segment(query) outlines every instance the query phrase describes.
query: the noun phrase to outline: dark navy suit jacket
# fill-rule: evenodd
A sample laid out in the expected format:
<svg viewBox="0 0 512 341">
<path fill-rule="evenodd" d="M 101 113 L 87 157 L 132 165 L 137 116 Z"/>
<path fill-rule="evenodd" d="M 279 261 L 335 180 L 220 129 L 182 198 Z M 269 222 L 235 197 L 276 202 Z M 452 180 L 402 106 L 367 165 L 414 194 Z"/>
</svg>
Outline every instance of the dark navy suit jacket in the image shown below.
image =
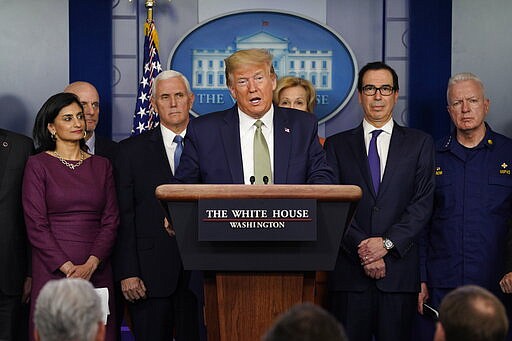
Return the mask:
<svg viewBox="0 0 512 341">
<path fill-rule="evenodd" d="M 379 289 L 386 292 L 418 292 L 420 288 L 418 242 L 420 233 L 430 218 L 433 206 L 434 176 L 434 151 L 432 137 L 418 130 L 402 127 L 395 122 L 390 143 L 386 166 L 378 194 L 376 196 L 372 183 L 364 141 L 362 125 L 354 129 L 329 137 L 324 144 L 329 163 L 333 168 L 339 184 L 359 185 L 364 193 L 358 206 L 354 220 L 347 230 L 342 242 L 335 270 L 329 276 L 329 290 L 358 291 L 366 290 L 374 281 Z M 378 280 L 372 279 L 365 274 L 357 253 L 358 243 L 370 237 L 386 237 L 393 241 L 395 246 L 384 258 L 386 266 L 386 276 Z"/>
<path fill-rule="evenodd" d="M 114 162 L 117 155 L 119 151 L 119 147 L 118 143 L 104 137 L 96 135 L 95 140 L 95 154 L 98 155 L 108 158 L 112 163 Z"/>
<path fill-rule="evenodd" d="M 175 178 L 179 183 L 244 184 L 244 179 L 240 139 L 238 109 L 236 105 L 229 109 L 205 115 L 191 121 L 187 129 L 183 154 Z M 274 106 L 274 184 L 332 184 L 334 179 L 332 170 L 327 164 L 325 154 L 318 140 L 317 131 L 317 122 L 314 115 L 293 109 L 282 108 Z"/>
</svg>

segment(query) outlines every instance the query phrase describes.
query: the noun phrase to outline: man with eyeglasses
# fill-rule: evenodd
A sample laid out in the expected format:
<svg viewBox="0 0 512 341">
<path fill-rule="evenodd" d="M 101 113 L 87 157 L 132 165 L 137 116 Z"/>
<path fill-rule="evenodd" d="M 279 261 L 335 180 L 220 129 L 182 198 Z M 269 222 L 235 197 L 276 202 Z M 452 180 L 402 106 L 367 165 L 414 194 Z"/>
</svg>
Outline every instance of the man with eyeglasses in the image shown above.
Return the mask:
<svg viewBox="0 0 512 341">
<path fill-rule="evenodd" d="M 486 97 L 483 82 L 472 73 L 459 73 L 449 78 L 447 90 L 447 108 L 454 126 L 453 132 L 436 143 L 434 212 L 430 224 L 426 227 L 422 252 L 422 291 L 418 298 L 418 308 L 426 301 L 434 308 L 438 308 L 443 297 L 454 288 L 468 284 L 478 285 L 487 289 L 503 300 L 503 292 L 512 293 L 512 274 L 507 272 L 512 269 L 506 264 L 507 236 L 509 232 L 512 215 L 512 140 L 493 131 L 485 121 L 491 101 Z M 434 330 L 433 322 L 421 334 L 430 340 Z"/>
<path fill-rule="evenodd" d="M 256 184 L 272 183 L 279 184 L 330 184 L 333 180 L 332 170 L 327 164 L 324 152 L 318 140 L 317 133 L 318 126 L 314 115 L 294 109 L 274 106 L 272 101 L 277 82 L 272 62 L 272 55 L 265 49 L 250 49 L 237 51 L 225 59 L 225 74 L 229 90 L 236 103 L 229 109 L 201 116 L 191 121 L 188 128 L 181 163 L 175 178 L 179 183 Z"/>
<path fill-rule="evenodd" d="M 416 309 L 417 296 L 420 289 L 418 238 L 429 219 L 432 211 L 434 183 L 434 146 L 432 138 L 425 133 L 414 129 L 403 127 L 394 122 L 392 116 L 399 94 L 398 76 L 391 67 L 380 61 L 366 64 L 359 72 L 358 85 L 358 97 L 364 113 L 364 119 L 358 127 L 327 138 L 325 145 L 328 162 L 334 170 L 338 183 L 358 185 L 362 188 L 363 194 L 354 218 L 343 239 L 335 269 L 330 273 L 328 279 L 330 310 L 343 324 L 350 340 L 369 341 L 373 339 L 389 341 L 410 340 L 412 320 Z"/>
</svg>

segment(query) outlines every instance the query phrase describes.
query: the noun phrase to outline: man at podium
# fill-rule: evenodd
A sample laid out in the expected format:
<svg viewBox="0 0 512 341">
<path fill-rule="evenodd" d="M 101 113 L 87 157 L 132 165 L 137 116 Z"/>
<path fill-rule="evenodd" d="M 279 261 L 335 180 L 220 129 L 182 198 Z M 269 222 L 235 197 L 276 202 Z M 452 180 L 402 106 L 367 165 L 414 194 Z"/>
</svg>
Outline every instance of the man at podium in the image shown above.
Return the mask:
<svg viewBox="0 0 512 341">
<path fill-rule="evenodd" d="M 317 138 L 317 122 L 314 115 L 294 109 L 277 107 L 272 104 L 273 92 L 276 86 L 276 76 L 272 64 L 272 55 L 265 49 L 239 50 L 225 59 L 227 85 L 236 103 L 232 108 L 199 117 L 190 122 L 185 139 L 185 145 L 180 164 L 174 179 L 179 183 L 256 184 L 272 183 L 281 184 L 331 184 L 334 180 L 332 171 L 326 161 L 325 154 Z"/>
</svg>

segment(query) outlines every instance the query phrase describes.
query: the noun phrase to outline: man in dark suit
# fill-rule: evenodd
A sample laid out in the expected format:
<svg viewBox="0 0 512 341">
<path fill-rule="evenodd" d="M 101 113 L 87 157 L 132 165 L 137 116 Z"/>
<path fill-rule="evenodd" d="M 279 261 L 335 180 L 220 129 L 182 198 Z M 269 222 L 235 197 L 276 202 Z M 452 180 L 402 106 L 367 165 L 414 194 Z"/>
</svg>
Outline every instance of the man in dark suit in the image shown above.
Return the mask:
<svg viewBox="0 0 512 341">
<path fill-rule="evenodd" d="M 250 184 L 253 178 L 257 184 L 265 182 L 283 184 L 319 183 L 328 184 L 333 182 L 333 174 L 325 159 L 325 154 L 318 140 L 316 119 L 313 115 L 293 109 L 276 107 L 272 104 L 273 91 L 276 86 L 276 77 L 272 64 L 272 56 L 268 51 L 259 49 L 237 51 L 225 60 L 227 85 L 231 94 L 236 101 L 236 105 L 226 110 L 202 116 L 191 121 L 187 131 L 186 141 L 181 163 L 175 178 L 177 182 L 187 183 Z"/>
<path fill-rule="evenodd" d="M 430 136 L 420 131 L 400 126 L 392 119 L 393 109 L 398 99 L 398 77 L 392 68 L 380 61 L 365 65 L 359 73 L 358 85 L 359 101 L 364 112 L 364 120 L 357 128 L 334 135 L 325 141 L 328 162 L 334 169 L 338 183 L 358 185 L 362 188 L 363 194 L 354 219 L 343 239 L 335 270 L 329 274 L 328 282 L 331 298 L 331 312 L 341 320 L 351 340 L 400 340 L 409 340 L 412 318 L 415 313 L 417 295 L 420 289 L 418 237 L 431 215 L 433 203 L 434 175 L 434 156 L 433 141 Z"/>
<path fill-rule="evenodd" d="M 151 101 L 160 118 L 160 125 L 156 128 L 140 135 L 121 141 L 119 155 L 116 161 L 117 185 L 121 221 L 115 254 L 116 266 L 114 270 L 117 280 L 121 281 L 122 292 L 127 300 L 136 340 L 172 340 L 173 328 L 176 333 L 176 340 L 198 340 L 197 312 L 195 298 L 187 287 L 189 274 L 184 272 L 176 241 L 172 231 L 166 232 L 164 224 L 164 212 L 154 193 L 157 186 L 171 182 L 175 169 L 178 165 L 194 96 L 187 80 L 181 73 L 170 70 L 159 74 L 153 82 Z"/>
<path fill-rule="evenodd" d="M 28 276 L 28 245 L 21 201 L 21 192 L 24 170 L 27 159 L 33 152 L 33 144 L 31 138 L 1 129 L 0 130 L 0 264 L 0 340 L 24 340 L 27 335 L 28 321 L 23 320 L 20 315 L 22 301 L 26 302 L 29 296 L 31 282 Z M 24 330 L 26 335 L 16 335 L 16 331 Z"/>
<path fill-rule="evenodd" d="M 83 107 L 87 126 L 86 144 L 88 148 L 89 153 L 99 155 L 107 158 L 113 163 L 118 152 L 119 147 L 117 143 L 107 138 L 96 135 L 95 130 L 98 123 L 100 110 L 100 104 L 99 95 L 95 87 L 90 83 L 83 81 L 77 81 L 68 85 L 63 91 L 75 94 L 79 99 Z"/>
</svg>

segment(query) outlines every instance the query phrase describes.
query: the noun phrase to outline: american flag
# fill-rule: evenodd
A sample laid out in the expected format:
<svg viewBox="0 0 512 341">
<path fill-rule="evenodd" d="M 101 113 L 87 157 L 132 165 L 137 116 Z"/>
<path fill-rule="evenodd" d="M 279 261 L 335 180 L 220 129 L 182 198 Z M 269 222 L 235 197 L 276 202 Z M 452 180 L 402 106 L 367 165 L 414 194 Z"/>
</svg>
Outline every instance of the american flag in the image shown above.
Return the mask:
<svg viewBox="0 0 512 341">
<path fill-rule="evenodd" d="M 133 121 L 132 135 L 138 135 L 145 131 L 150 130 L 159 125 L 159 119 L 158 114 L 154 111 L 150 101 L 151 93 L 151 88 L 154 78 L 162 71 L 158 51 L 158 34 L 154 22 L 151 20 L 146 20 L 144 28 L 145 30 L 144 53 L 143 74 L 138 89 L 137 99 Z"/>
</svg>

